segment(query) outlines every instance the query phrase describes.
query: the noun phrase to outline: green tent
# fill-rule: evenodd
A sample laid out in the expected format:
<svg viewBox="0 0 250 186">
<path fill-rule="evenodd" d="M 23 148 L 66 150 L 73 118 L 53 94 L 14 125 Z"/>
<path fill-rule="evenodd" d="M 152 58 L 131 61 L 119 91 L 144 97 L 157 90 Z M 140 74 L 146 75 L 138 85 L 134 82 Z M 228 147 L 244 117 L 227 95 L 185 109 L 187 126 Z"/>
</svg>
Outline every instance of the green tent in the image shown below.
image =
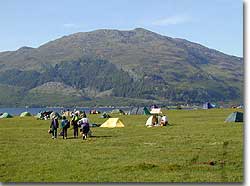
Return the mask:
<svg viewBox="0 0 250 186">
<path fill-rule="evenodd" d="M 125 115 L 125 112 L 123 110 L 119 109 L 115 109 L 111 111 L 111 114 L 120 114 Z"/>
<path fill-rule="evenodd" d="M 146 115 L 151 115 L 150 111 L 146 108 L 148 107 L 134 107 L 130 109 L 129 114 L 132 115 L 143 115 L 141 114 Z"/>
<path fill-rule="evenodd" d="M 226 122 L 243 122 L 243 113 L 241 112 L 234 112 L 230 114 L 225 121 Z"/>
<path fill-rule="evenodd" d="M 50 119 L 54 118 L 55 117 L 59 118 L 57 119 L 62 119 L 62 116 L 57 112 L 52 112 L 50 115 Z"/>
<path fill-rule="evenodd" d="M 6 113 L 3 113 L 0 117 L 1 118 L 12 118 L 14 116 L 12 116 L 8 113 L 4 112 Z"/>
<path fill-rule="evenodd" d="M 148 107 L 144 107 L 143 109 L 144 111 L 144 115 L 151 115 L 150 111 L 146 108 Z"/>
<path fill-rule="evenodd" d="M 109 116 L 106 112 L 104 112 L 101 117 L 102 118 L 110 118 L 110 114 Z"/>
<path fill-rule="evenodd" d="M 22 112 L 20 115 L 20 117 L 33 116 L 28 112 Z"/>
</svg>

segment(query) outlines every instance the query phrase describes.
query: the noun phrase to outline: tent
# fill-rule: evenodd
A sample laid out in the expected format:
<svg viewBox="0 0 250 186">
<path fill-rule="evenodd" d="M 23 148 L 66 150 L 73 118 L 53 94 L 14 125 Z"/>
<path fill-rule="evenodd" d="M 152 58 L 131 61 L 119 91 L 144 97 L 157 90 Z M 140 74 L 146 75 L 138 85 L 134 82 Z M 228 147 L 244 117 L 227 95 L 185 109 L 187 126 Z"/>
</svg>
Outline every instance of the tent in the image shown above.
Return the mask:
<svg viewBox="0 0 250 186">
<path fill-rule="evenodd" d="M 123 110 L 119 109 L 115 109 L 111 111 L 111 114 L 121 114 L 125 115 L 125 112 Z"/>
<path fill-rule="evenodd" d="M 122 121 L 118 118 L 109 118 L 108 120 L 103 123 L 100 127 L 114 128 L 115 127 L 124 127 L 124 125 Z"/>
<path fill-rule="evenodd" d="M 161 113 L 161 108 L 152 108 L 150 112 L 152 114 L 161 114 L 162 112 Z"/>
<path fill-rule="evenodd" d="M 241 112 L 235 112 L 231 113 L 226 119 L 225 122 L 243 122 L 243 113 Z"/>
<path fill-rule="evenodd" d="M 62 119 L 62 116 L 57 112 L 52 112 L 50 115 L 50 119 L 54 118 L 52 117 L 57 117 L 58 119 Z"/>
<path fill-rule="evenodd" d="M 64 112 L 63 112 L 62 116 L 69 117 L 71 116 L 72 112 L 70 111 L 66 111 Z"/>
<path fill-rule="evenodd" d="M 6 113 L 3 113 L 0 117 L 1 118 L 12 118 L 14 116 L 12 116 L 8 113 L 4 112 Z"/>
<path fill-rule="evenodd" d="M 148 126 L 153 126 L 153 121 L 152 123 L 153 116 L 150 116 L 147 120 L 145 125 Z M 160 125 L 161 117 L 162 116 L 157 116 L 158 122 L 156 125 Z"/>
<path fill-rule="evenodd" d="M 33 116 L 28 112 L 22 112 L 20 115 L 20 117 L 31 116 Z"/>
<path fill-rule="evenodd" d="M 146 108 L 148 107 L 134 107 L 130 109 L 129 114 L 132 114 L 130 115 L 135 114 L 139 114 L 137 115 L 142 114 L 147 115 L 151 115 L 150 111 Z"/>
<path fill-rule="evenodd" d="M 150 111 L 146 108 L 148 107 L 144 107 L 143 109 L 144 113 L 144 115 L 151 115 Z"/>
<path fill-rule="evenodd" d="M 56 114 L 60 120 L 61 118 L 61 116 L 59 114 L 52 111 L 42 111 L 36 114 L 38 115 L 34 116 L 38 119 L 45 120 L 49 119 Z"/>
<path fill-rule="evenodd" d="M 207 102 L 203 104 L 203 109 L 210 109 L 215 107 L 215 105 L 210 104 L 212 103 Z"/>
<path fill-rule="evenodd" d="M 110 118 L 110 114 L 109 116 L 106 112 L 104 112 L 101 117 L 102 118 Z"/>
</svg>

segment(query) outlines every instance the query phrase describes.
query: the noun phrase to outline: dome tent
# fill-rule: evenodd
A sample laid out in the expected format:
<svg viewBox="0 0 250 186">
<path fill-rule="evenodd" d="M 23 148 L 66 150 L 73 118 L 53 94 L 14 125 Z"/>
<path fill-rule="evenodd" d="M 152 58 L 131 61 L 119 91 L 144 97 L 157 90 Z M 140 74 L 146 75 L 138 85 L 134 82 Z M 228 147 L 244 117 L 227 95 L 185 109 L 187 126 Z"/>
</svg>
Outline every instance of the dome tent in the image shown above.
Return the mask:
<svg viewBox="0 0 250 186">
<path fill-rule="evenodd" d="M 62 119 L 62 116 L 57 112 L 52 112 L 50 115 L 50 119 L 54 118 L 55 117 L 59 118 L 57 119 Z"/>
<path fill-rule="evenodd" d="M 123 110 L 119 109 L 115 109 L 111 111 L 111 114 L 120 114 L 125 115 L 125 112 Z"/>
<path fill-rule="evenodd" d="M 153 122 L 152 119 L 153 121 L 153 116 L 150 116 L 147 120 L 145 125 L 148 127 L 152 127 L 153 126 Z M 160 125 L 161 117 L 162 116 L 156 116 L 158 122 L 157 122 L 156 126 L 159 126 Z"/>
<path fill-rule="evenodd" d="M 22 112 L 20 115 L 20 117 L 32 116 L 31 113 L 27 112 Z"/>
<path fill-rule="evenodd" d="M 10 114 L 6 112 L 4 113 L 0 116 L 0 118 L 10 118 L 14 117 L 10 115 Z"/>
<path fill-rule="evenodd" d="M 143 115 L 141 114 L 146 115 L 151 115 L 151 114 L 147 107 L 134 107 L 130 109 L 129 114 L 132 115 Z"/>
</svg>

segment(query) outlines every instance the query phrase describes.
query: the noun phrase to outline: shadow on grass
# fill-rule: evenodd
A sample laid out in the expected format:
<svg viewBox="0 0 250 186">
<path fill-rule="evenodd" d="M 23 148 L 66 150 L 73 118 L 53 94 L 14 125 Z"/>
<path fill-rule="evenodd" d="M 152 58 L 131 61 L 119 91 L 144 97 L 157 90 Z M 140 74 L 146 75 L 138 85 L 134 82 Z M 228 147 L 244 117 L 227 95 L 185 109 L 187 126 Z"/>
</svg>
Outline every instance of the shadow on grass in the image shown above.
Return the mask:
<svg viewBox="0 0 250 186">
<path fill-rule="evenodd" d="M 89 138 L 109 138 L 114 136 L 92 136 Z"/>
<path fill-rule="evenodd" d="M 112 136 L 90 136 L 87 138 L 110 138 L 114 136 Z M 71 137 L 67 137 L 67 140 L 75 140 L 83 138 L 80 136 L 77 137 L 79 138 Z M 59 138 L 62 139 L 64 138 Z"/>
<path fill-rule="evenodd" d="M 67 141 L 68 139 L 72 140 L 71 139 L 75 140 L 73 139 L 78 139 L 82 137 L 79 136 L 78 138 L 72 137 L 67 137 Z M 61 139 L 63 139 L 62 137 Z"/>
</svg>

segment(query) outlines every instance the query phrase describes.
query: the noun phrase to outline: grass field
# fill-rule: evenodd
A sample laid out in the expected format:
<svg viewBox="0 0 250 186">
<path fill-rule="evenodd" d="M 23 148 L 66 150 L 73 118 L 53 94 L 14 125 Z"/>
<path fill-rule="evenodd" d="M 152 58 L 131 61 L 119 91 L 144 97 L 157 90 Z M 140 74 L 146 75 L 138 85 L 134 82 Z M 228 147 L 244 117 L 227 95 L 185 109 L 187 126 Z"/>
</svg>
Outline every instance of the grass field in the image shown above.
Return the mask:
<svg viewBox="0 0 250 186">
<path fill-rule="evenodd" d="M 145 128 L 145 123 L 148 116 L 140 115 L 119 116 L 125 124 L 125 128 L 116 128 L 112 129 L 96 127 L 91 129 L 94 136 L 84 141 L 80 139 L 71 139 L 63 140 L 61 136 L 57 140 L 53 140 L 47 132 L 49 125 L 49 121 L 37 120 L 32 117 L 28 117 L 24 118 L 16 117 L 8 119 L 0 119 L 0 181 L 3 182 L 243 182 L 243 174 L 244 162 L 243 153 L 244 125 L 241 123 L 224 123 L 225 118 L 235 110 L 229 109 L 213 109 L 209 110 L 172 110 L 166 111 L 171 125 L 166 127 Z M 106 119 L 99 118 L 99 115 L 89 115 L 90 123 L 103 123 Z M 68 130 L 70 138 L 73 134 L 73 130 Z"/>
</svg>

